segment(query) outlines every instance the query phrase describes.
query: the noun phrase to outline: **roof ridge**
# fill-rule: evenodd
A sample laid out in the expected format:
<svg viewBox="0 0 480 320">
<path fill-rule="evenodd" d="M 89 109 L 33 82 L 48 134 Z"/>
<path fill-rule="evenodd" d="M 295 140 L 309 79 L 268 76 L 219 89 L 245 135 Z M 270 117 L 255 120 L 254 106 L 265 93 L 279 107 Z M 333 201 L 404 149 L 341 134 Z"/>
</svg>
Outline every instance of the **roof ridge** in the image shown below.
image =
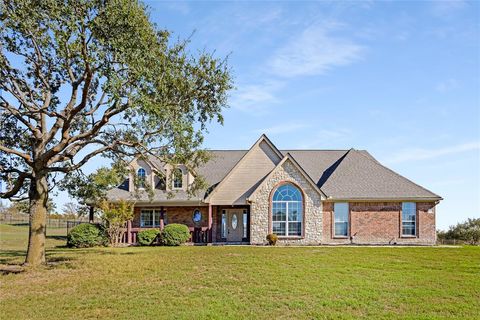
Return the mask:
<svg viewBox="0 0 480 320">
<path fill-rule="evenodd" d="M 444 199 L 442 197 L 428 189 L 416 183 L 402 175 L 387 167 L 381 163 L 375 158 L 372 156 L 375 160 L 374 162 L 374 160 L 359 152 L 356 153 L 375 164 L 382 167 L 392 173 L 422 189 L 440 198 L 440 199 Z"/>
<path fill-rule="evenodd" d="M 281 161 L 283 154 L 270 140 L 265 134 L 262 134 L 258 140 L 248 149 L 234 165 L 218 183 L 214 189 L 207 195 L 206 200 L 210 201 L 211 198 L 215 192 L 218 192 L 218 190 L 222 185 L 240 164 L 256 146 L 260 147 L 260 143 L 263 141 L 267 143 L 272 150 L 273 150 L 280 160 L 278 161 Z"/>
<path fill-rule="evenodd" d="M 330 167 L 326 168 L 320 177 L 318 182 L 319 188 L 320 188 L 325 185 L 325 184 L 336 171 L 347 155 L 352 149 L 348 149 L 350 150 L 345 150 L 346 152 L 333 163 Z M 329 173 L 328 172 L 332 167 L 332 171 L 333 172 Z M 324 175 L 328 175 L 324 178 L 323 177 Z M 326 193 L 324 192 L 322 188 L 322 192 Z"/>
<path fill-rule="evenodd" d="M 250 196 L 257 192 L 264 182 L 267 179 L 280 167 L 287 161 L 285 160 L 290 160 L 297 169 L 307 181 L 307 182 L 311 184 L 314 190 L 318 191 L 320 195 L 327 197 L 326 193 L 318 186 L 312 178 L 306 171 L 288 151 L 283 157 L 266 176 L 261 179 L 254 189 L 247 198 L 247 201 Z"/>
</svg>

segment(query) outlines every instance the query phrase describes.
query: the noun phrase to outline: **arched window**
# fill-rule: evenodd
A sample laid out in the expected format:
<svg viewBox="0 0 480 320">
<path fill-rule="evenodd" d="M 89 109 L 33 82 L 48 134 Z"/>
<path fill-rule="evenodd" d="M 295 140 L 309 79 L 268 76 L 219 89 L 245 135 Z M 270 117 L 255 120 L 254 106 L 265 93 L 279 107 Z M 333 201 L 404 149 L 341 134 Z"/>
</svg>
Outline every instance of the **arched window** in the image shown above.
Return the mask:
<svg viewBox="0 0 480 320">
<path fill-rule="evenodd" d="M 146 173 L 145 169 L 141 168 L 139 168 L 137 172 L 138 187 L 140 188 L 144 188 L 145 187 L 146 177 Z"/>
<path fill-rule="evenodd" d="M 303 199 L 302 194 L 298 188 L 292 184 L 283 184 L 277 188 L 272 198 L 272 233 L 273 233 L 279 236 L 302 236 L 303 211 Z"/>
<path fill-rule="evenodd" d="M 174 171 L 173 176 L 173 189 L 181 189 L 183 184 L 183 173 L 181 169 L 180 168 L 176 168 Z"/>
</svg>

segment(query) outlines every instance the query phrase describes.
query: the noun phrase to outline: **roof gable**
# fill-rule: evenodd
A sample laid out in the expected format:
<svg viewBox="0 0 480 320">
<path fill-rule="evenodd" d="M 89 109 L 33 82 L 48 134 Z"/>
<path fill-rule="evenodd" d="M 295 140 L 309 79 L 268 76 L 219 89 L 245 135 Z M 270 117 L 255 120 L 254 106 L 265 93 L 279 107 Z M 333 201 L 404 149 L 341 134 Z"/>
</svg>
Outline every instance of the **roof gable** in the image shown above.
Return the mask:
<svg viewBox="0 0 480 320">
<path fill-rule="evenodd" d="M 232 169 L 207 197 L 204 201 L 214 204 L 245 204 L 247 196 L 251 193 L 267 174 L 280 162 L 283 157 L 282 153 L 277 149 L 265 135 L 262 135 L 242 158 L 238 162 Z"/>
<path fill-rule="evenodd" d="M 325 194 L 317 185 L 293 157 L 289 152 L 285 156 L 276 166 L 258 185 L 254 190 L 250 193 L 249 198 L 254 196 L 256 192 L 262 188 L 263 186 L 287 161 L 291 163 L 296 170 L 304 177 L 307 182 L 322 198 L 326 198 Z"/>
</svg>

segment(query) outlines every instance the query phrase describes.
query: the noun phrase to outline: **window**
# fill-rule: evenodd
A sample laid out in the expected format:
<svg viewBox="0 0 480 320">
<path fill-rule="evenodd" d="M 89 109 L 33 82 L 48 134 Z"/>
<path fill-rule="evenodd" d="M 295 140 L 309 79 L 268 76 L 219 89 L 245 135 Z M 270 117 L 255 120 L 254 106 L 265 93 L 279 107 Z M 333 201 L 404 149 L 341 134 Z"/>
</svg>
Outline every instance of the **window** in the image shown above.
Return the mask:
<svg viewBox="0 0 480 320">
<path fill-rule="evenodd" d="M 247 209 L 243 210 L 243 238 L 247 238 L 247 218 L 248 220 L 247 214 L 247 210 L 245 210 Z"/>
<path fill-rule="evenodd" d="M 402 236 L 416 236 L 416 203 L 412 202 L 403 202 L 402 205 Z"/>
<path fill-rule="evenodd" d="M 221 224 L 222 222 L 221 231 L 221 236 L 222 238 L 226 238 L 227 232 L 227 221 L 226 210 L 222 210 L 222 217 Z"/>
<path fill-rule="evenodd" d="M 273 196 L 272 201 L 272 233 L 273 233 L 279 236 L 302 236 L 303 206 L 303 198 L 299 189 L 291 184 L 285 184 L 279 187 L 278 187 Z"/>
<path fill-rule="evenodd" d="M 348 203 L 334 203 L 334 236 L 337 237 L 347 237 L 348 235 L 349 217 L 349 207 Z"/>
<path fill-rule="evenodd" d="M 139 168 L 137 172 L 137 179 L 138 187 L 141 188 L 145 188 L 146 177 L 146 173 L 145 169 L 141 168 Z"/>
<path fill-rule="evenodd" d="M 141 210 L 140 221 L 140 226 L 143 227 L 159 227 L 160 225 L 161 210 L 145 209 Z M 164 222 L 165 226 L 167 224 L 166 219 L 167 218 L 165 212 L 164 215 Z"/>
<path fill-rule="evenodd" d="M 182 188 L 183 180 L 183 173 L 181 169 L 178 168 L 174 170 L 173 177 L 173 189 L 180 189 Z"/>
<path fill-rule="evenodd" d="M 195 209 L 193 215 L 192 219 L 195 224 L 199 224 L 201 222 L 202 218 L 202 214 L 200 210 L 199 209 Z"/>
</svg>

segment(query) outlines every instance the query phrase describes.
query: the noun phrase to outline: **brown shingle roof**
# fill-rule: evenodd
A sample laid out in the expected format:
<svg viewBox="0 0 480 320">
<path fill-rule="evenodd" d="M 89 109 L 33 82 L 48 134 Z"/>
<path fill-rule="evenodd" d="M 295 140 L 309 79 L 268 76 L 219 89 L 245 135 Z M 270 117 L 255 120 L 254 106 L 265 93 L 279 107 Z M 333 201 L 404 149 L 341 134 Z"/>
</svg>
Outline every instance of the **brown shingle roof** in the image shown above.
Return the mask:
<svg viewBox="0 0 480 320">
<path fill-rule="evenodd" d="M 280 150 L 285 155 L 289 152 L 310 177 L 329 198 L 338 199 L 355 199 L 382 200 L 409 199 L 413 200 L 430 199 L 441 199 L 441 197 L 389 169 L 381 164 L 365 150 Z M 197 169 L 197 173 L 205 178 L 208 184 L 213 187 L 222 181 L 240 159 L 246 154 L 248 150 L 211 150 L 212 159 Z M 109 198 L 122 198 L 128 195 L 128 191 L 116 188 L 109 191 Z M 154 201 L 166 201 L 166 193 L 156 189 Z M 177 201 L 188 200 L 186 193 L 182 192 L 174 196 Z"/>
<path fill-rule="evenodd" d="M 439 196 L 413 182 L 388 168 L 384 166 L 364 151 L 362 152 L 357 150 L 351 149 L 339 161 L 335 169 L 321 186 L 321 189 L 330 197 L 337 199 L 442 199 Z"/>
</svg>

